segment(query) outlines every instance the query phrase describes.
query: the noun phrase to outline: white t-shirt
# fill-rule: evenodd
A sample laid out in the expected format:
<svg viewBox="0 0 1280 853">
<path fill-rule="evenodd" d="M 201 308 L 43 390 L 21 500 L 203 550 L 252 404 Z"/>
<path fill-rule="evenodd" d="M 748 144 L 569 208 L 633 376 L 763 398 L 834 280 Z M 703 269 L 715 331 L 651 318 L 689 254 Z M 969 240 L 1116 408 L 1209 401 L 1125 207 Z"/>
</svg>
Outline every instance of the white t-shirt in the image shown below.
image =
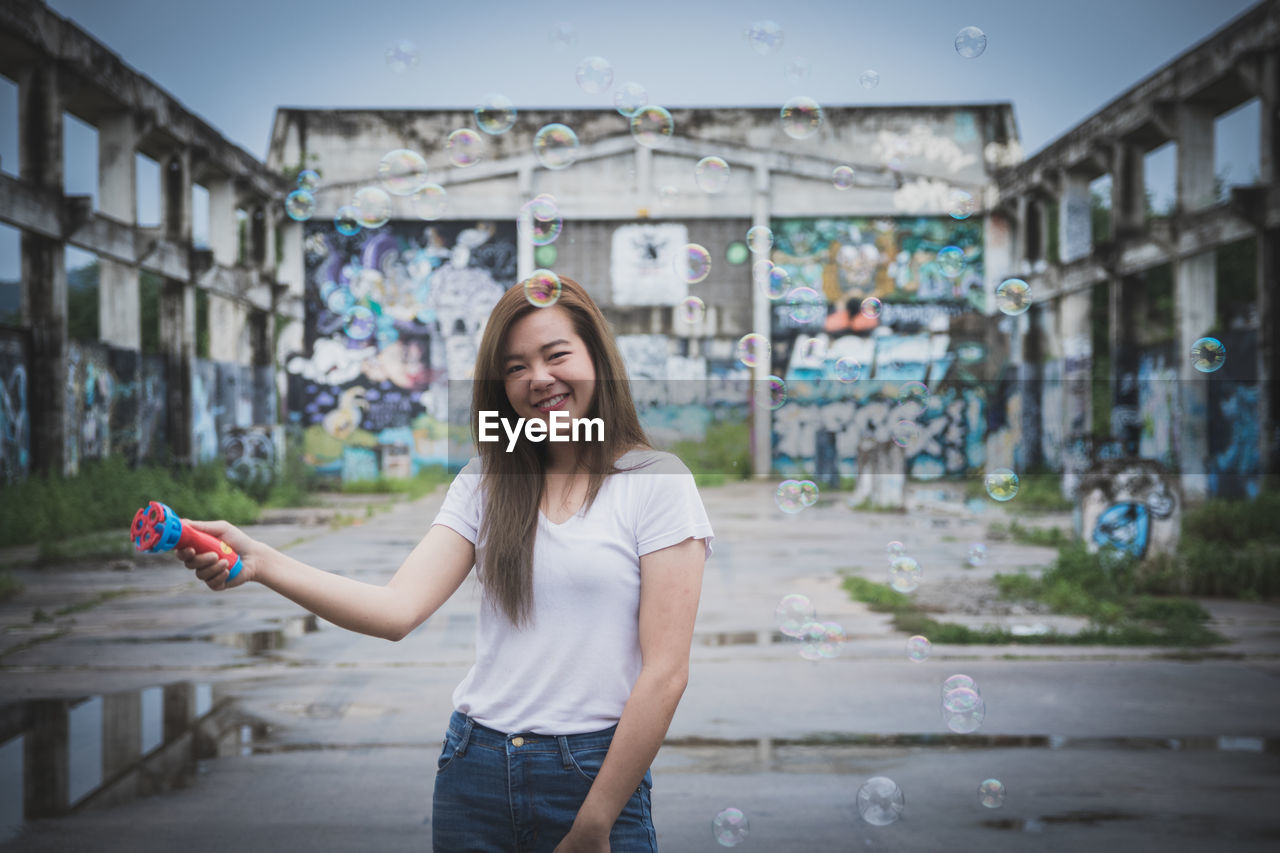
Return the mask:
<svg viewBox="0 0 1280 853">
<path fill-rule="evenodd" d="M 453 694 L 454 707 L 484 725 L 506 733 L 575 734 L 605 729 L 617 723 L 641 668 L 638 626 L 641 556 L 692 538 L 704 540 L 709 558 L 714 535 L 691 473 L 677 457 L 664 452 L 639 450 L 626 453 L 616 465 L 626 469 L 651 459 L 647 467 L 607 476 L 592 506 L 557 526 L 540 513 L 533 553 L 533 610 L 527 627 L 519 629 L 483 594 L 477 622 L 475 663 Z M 480 488 L 481 468 L 479 457 L 472 459 L 457 475 L 434 522 L 451 528 L 476 545 L 477 565 L 483 559 L 483 545 L 477 542 L 484 502 Z"/>
</svg>

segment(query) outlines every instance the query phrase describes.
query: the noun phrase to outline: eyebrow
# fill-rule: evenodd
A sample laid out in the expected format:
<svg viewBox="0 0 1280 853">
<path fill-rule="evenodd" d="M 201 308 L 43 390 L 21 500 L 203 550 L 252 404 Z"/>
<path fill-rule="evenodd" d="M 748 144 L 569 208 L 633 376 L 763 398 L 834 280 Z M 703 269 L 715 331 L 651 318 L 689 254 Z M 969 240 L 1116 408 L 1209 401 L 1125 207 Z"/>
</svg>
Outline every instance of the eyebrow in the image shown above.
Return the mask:
<svg viewBox="0 0 1280 853">
<path fill-rule="evenodd" d="M 558 339 L 547 343 L 538 348 L 541 350 L 546 350 L 553 347 L 560 346 L 571 346 L 570 342 L 564 339 Z M 505 362 L 520 360 L 521 355 L 511 354 L 506 357 Z"/>
</svg>

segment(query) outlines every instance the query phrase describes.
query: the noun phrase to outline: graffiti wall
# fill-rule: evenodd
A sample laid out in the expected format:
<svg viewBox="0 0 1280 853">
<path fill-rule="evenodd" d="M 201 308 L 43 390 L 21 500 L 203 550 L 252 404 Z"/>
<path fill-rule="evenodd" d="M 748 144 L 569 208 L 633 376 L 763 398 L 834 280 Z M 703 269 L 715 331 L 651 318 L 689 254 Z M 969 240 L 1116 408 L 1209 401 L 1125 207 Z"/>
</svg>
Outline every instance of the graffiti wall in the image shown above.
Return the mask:
<svg viewBox="0 0 1280 853">
<path fill-rule="evenodd" d="M 786 381 L 787 401 L 774 414 L 773 454 L 775 471 L 784 474 L 809 473 L 825 483 L 857 475 L 861 467 L 883 473 L 879 458 L 889 447 L 909 475 L 920 480 L 961 474 L 984 465 L 988 389 L 978 380 L 987 357 L 982 224 L 953 218 L 920 217 L 885 219 L 776 219 L 770 261 L 787 275 L 789 294 L 773 292 L 771 372 Z M 928 392 L 921 400 L 908 396 L 909 383 L 925 383 Z M 880 312 L 864 310 L 864 299 L 880 299 Z M 796 297 L 797 287 L 811 288 L 807 301 Z"/>
<path fill-rule="evenodd" d="M 517 280 L 516 228 L 512 222 L 394 222 L 349 236 L 317 223 L 308 224 L 304 241 L 307 303 L 303 350 L 288 359 L 290 412 L 303 428 L 304 457 L 318 473 L 343 481 L 410 475 L 423 465 L 448 464 L 449 380 L 469 379 L 484 324 L 498 297 Z"/>
<path fill-rule="evenodd" d="M 30 471 L 30 414 L 28 404 L 27 370 L 29 349 L 26 335 L 12 330 L 0 330 L 0 484 L 12 483 L 26 478 Z"/>
<path fill-rule="evenodd" d="M 1121 458 L 1096 462 L 1082 478 L 1080 492 L 1082 528 L 1087 548 L 1094 552 L 1111 549 L 1138 559 L 1156 553 L 1170 554 L 1176 550 L 1181 528 L 1181 498 L 1175 477 L 1161 463 L 1148 459 Z"/>
<path fill-rule="evenodd" d="M 1256 377 L 1257 331 L 1253 329 L 1228 329 L 1219 336 L 1230 355 L 1221 369 L 1209 376 L 1209 490 L 1215 496 L 1235 498 L 1256 498 L 1262 486 L 1261 443 L 1259 412 L 1259 390 Z"/>
</svg>

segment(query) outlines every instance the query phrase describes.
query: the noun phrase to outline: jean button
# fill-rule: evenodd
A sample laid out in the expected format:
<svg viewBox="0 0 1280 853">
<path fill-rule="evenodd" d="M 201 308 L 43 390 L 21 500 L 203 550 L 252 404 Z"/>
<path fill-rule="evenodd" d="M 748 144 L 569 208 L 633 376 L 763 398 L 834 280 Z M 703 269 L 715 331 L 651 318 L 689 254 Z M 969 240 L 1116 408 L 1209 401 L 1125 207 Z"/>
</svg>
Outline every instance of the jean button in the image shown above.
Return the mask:
<svg viewBox="0 0 1280 853">
<path fill-rule="evenodd" d="M 512 745 L 516 747 L 521 747 L 524 743 L 524 738 L 518 736 L 512 739 Z"/>
</svg>

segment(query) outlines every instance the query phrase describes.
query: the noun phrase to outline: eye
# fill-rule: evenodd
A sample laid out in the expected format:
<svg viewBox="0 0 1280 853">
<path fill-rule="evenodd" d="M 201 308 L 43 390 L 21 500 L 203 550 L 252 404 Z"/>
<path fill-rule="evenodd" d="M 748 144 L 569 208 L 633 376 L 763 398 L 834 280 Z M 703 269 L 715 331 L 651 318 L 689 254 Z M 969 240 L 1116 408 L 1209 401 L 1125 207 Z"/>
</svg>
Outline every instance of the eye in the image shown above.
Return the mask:
<svg viewBox="0 0 1280 853">
<path fill-rule="evenodd" d="M 507 369 L 506 374 L 510 375 L 519 370 L 524 368 L 520 365 L 513 365 Z"/>
<path fill-rule="evenodd" d="M 566 356 L 570 355 L 570 353 L 566 351 L 558 352 L 552 355 L 551 358 L 553 360 Z"/>
</svg>

